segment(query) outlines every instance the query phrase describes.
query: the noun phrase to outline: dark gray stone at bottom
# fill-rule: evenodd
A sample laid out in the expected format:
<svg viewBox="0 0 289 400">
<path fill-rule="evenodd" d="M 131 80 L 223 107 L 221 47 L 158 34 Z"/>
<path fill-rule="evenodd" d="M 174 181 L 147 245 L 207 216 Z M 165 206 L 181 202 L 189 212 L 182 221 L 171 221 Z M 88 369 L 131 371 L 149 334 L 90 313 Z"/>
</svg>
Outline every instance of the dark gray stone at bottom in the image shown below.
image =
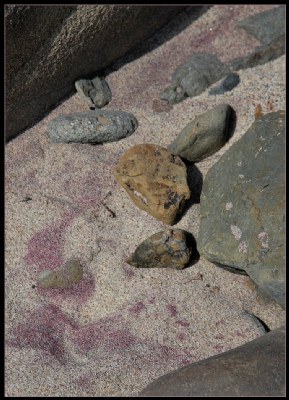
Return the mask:
<svg viewBox="0 0 289 400">
<path fill-rule="evenodd" d="M 139 397 L 153 397 L 157 396 L 162 397 L 169 396 L 173 397 L 186 396 L 285 396 L 285 327 L 282 327 L 266 334 L 254 340 L 227 352 L 214 356 L 179 369 L 163 376 L 154 381 L 145 388 L 139 395 Z"/>
</svg>

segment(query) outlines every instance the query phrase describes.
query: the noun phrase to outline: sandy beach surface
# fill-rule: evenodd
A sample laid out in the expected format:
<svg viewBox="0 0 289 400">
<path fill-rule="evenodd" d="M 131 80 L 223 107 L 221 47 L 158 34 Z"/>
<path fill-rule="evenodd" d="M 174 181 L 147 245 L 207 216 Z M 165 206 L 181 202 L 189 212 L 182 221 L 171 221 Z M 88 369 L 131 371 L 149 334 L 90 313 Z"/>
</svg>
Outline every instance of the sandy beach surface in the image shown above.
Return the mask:
<svg viewBox="0 0 289 400">
<path fill-rule="evenodd" d="M 201 257 L 197 263 L 181 271 L 170 269 L 137 269 L 127 264 L 126 259 L 145 238 L 166 228 L 164 224 L 136 207 L 112 175 L 112 170 L 123 153 L 135 144 L 153 143 L 166 147 L 194 117 L 222 103 L 229 103 L 237 113 L 236 129 L 232 138 L 220 151 L 196 165 L 204 179 L 208 170 L 246 131 L 254 121 L 256 105 L 260 104 L 264 113 L 285 109 L 285 56 L 260 66 L 239 71 L 241 83 L 231 91 L 219 96 L 210 96 L 207 91 L 197 97 L 189 98 L 173 107 L 163 107 L 159 95 L 169 84 L 172 73 L 196 52 L 206 51 L 214 54 L 224 62 L 247 54 L 261 43 L 235 25 L 240 19 L 277 6 L 273 5 L 218 5 L 210 8 L 196 19 L 191 9 L 180 13 L 172 22 L 144 44 L 141 50 L 129 55 L 109 70 L 106 78 L 112 92 L 112 101 L 103 109 L 128 111 L 137 118 L 139 126 L 132 135 L 119 141 L 101 145 L 52 143 L 46 133 L 47 123 L 56 116 L 73 112 L 88 111 L 88 106 L 78 94 L 74 94 L 59 105 L 42 120 L 6 145 L 5 164 L 5 288 L 6 374 L 5 391 L 7 397 L 50 397 L 135 396 L 154 379 L 177 368 L 236 347 L 265 334 L 264 327 L 252 314 L 263 320 L 271 330 L 285 324 L 285 311 L 276 303 L 260 294 L 247 276 L 234 274 L 217 267 Z M 41 270 L 58 268 L 70 257 L 78 257 L 84 265 L 84 279 L 70 290 L 44 289 L 37 286 L 37 276 Z M 196 203 L 191 206 L 175 227 L 187 230 L 198 240 L 200 205 Z"/>
</svg>

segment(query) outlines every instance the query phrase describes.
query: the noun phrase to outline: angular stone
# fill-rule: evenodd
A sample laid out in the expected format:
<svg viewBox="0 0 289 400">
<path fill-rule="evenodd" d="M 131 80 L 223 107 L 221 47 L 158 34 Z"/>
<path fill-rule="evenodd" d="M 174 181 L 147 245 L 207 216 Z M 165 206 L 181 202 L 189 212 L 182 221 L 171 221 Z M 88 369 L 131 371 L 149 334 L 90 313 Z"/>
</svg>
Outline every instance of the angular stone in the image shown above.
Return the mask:
<svg viewBox="0 0 289 400">
<path fill-rule="evenodd" d="M 219 85 L 211 89 L 210 88 L 209 95 L 221 95 L 228 91 L 230 91 L 240 83 L 240 79 L 238 74 L 236 73 L 230 73 L 225 79 L 221 81 Z"/>
<path fill-rule="evenodd" d="M 140 268 L 164 268 L 183 269 L 191 260 L 193 253 L 196 258 L 196 252 L 195 241 L 193 237 L 190 233 L 180 229 L 167 229 L 167 230 L 156 233 L 145 240 L 140 244 L 132 255 L 127 261 L 132 266 Z"/>
<path fill-rule="evenodd" d="M 168 147 L 169 151 L 193 162 L 199 162 L 218 151 L 228 140 L 230 136 L 229 122 L 233 112 L 233 109 L 227 104 L 221 104 L 203 114 L 199 115 L 183 129 L 179 135 Z"/>
<path fill-rule="evenodd" d="M 48 135 L 53 142 L 72 143 L 70 142 L 87 143 L 100 143 L 116 141 L 130 135 L 134 132 L 138 125 L 136 118 L 131 114 L 121 111 L 107 111 L 95 110 L 90 112 L 78 113 L 74 113 L 57 117 L 52 120 L 48 123 Z"/>
<path fill-rule="evenodd" d="M 285 396 L 285 326 L 265 334 L 254 340 L 227 352 L 199 361 L 160 377 L 147 386 L 139 395 L 139 397 L 171 397 L 218 396 L 222 397 L 235 396 L 239 397 L 248 396 Z"/>
<path fill-rule="evenodd" d="M 231 72 L 229 67 L 220 61 L 215 55 L 208 53 L 196 53 L 186 63 L 176 70 L 172 77 L 172 84 L 161 94 L 161 99 L 166 100 L 171 104 L 176 104 L 184 100 L 185 98 L 197 96 L 207 89 L 210 85 L 219 80 L 226 75 Z"/>
<path fill-rule="evenodd" d="M 98 108 L 102 108 L 111 101 L 112 95 L 108 84 L 105 79 L 97 77 L 92 80 L 85 79 L 81 79 L 75 82 L 75 87 L 77 91 L 86 102 L 91 106 L 95 106 Z"/>
<path fill-rule="evenodd" d="M 55 270 L 45 270 L 40 273 L 38 277 L 38 284 L 43 288 L 51 288 L 64 289 L 71 288 L 75 284 L 80 282 L 83 276 L 83 268 L 79 260 L 69 260 L 61 269 Z"/>
<path fill-rule="evenodd" d="M 182 160 L 177 156 L 172 154 L 166 149 L 154 144 L 140 144 L 129 149 L 122 157 L 119 161 L 114 171 L 114 175 L 121 186 L 126 190 L 133 201 L 140 209 L 144 210 L 159 220 L 164 222 L 170 225 L 174 224 L 182 210 L 186 201 L 190 198 L 190 191 L 187 182 L 187 174 L 186 167 Z"/>
<path fill-rule="evenodd" d="M 254 15 L 242 20 L 237 23 L 237 26 L 245 30 L 250 34 L 259 40 L 262 44 L 267 45 L 285 34 L 285 6 L 283 5 Z"/>
<path fill-rule="evenodd" d="M 260 289 L 284 307 L 285 301 L 285 169 L 285 115 L 284 111 L 266 114 L 257 119 L 239 141 L 232 146 L 208 172 L 204 182 L 200 205 L 201 218 L 198 242 L 198 249 L 201 254 L 212 262 L 229 266 L 238 269 L 245 270 Z"/>
</svg>

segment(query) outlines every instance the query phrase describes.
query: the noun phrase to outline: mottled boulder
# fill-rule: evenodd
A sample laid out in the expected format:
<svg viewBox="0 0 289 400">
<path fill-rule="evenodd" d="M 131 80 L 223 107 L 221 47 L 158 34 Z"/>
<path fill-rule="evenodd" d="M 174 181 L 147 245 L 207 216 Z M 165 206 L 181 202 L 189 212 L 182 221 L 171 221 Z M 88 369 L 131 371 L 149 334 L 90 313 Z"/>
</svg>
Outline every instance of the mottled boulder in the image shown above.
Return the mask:
<svg viewBox="0 0 289 400">
<path fill-rule="evenodd" d="M 245 270 L 259 288 L 283 306 L 285 302 L 285 186 L 285 115 L 283 111 L 266 114 L 257 119 L 239 141 L 232 146 L 208 172 L 204 182 L 200 205 L 201 218 L 198 242 L 198 249 L 201 254 L 212 262 L 229 266 L 238 269 Z"/>
<path fill-rule="evenodd" d="M 80 95 L 86 102 L 89 106 L 94 107 L 101 108 L 105 106 L 105 105 L 109 103 L 112 97 L 111 91 L 108 84 L 105 79 L 100 78 L 96 76 L 93 80 L 85 79 L 81 79 L 75 82 L 75 87 L 77 91 Z"/>
<path fill-rule="evenodd" d="M 122 157 L 119 161 L 114 171 L 114 175 L 119 183 L 127 192 L 132 200 L 140 209 L 144 210 L 159 220 L 171 225 L 175 223 L 183 208 L 185 203 L 190 197 L 190 191 L 187 182 L 187 174 L 186 167 L 182 160 L 177 156 L 172 154 L 166 149 L 154 144 L 140 144 L 129 149 Z"/>
<path fill-rule="evenodd" d="M 233 72 L 234 73 L 231 73 L 225 78 L 220 82 L 220 84 L 214 87 L 209 90 L 209 95 L 221 95 L 228 91 L 230 91 L 237 86 L 240 82 L 240 78 L 238 74 Z"/>
<path fill-rule="evenodd" d="M 41 118 L 59 101 L 74 92 L 74 82 L 79 78 L 100 72 L 155 33 L 178 13 L 182 11 L 184 7 L 180 6 L 158 6 L 144 5 L 140 6 L 111 4 L 73 5 L 42 5 L 22 6 L 5 4 L 5 23 L 6 97 L 6 134 L 9 139 Z"/>
<path fill-rule="evenodd" d="M 219 80 L 226 75 L 231 72 L 229 67 L 220 61 L 215 55 L 208 53 L 196 53 L 183 65 L 175 71 L 172 77 L 172 83 L 161 95 L 161 99 L 166 100 L 171 104 L 176 104 L 184 100 L 185 98 L 197 96 L 207 89 L 210 85 Z"/>
<path fill-rule="evenodd" d="M 139 397 L 172 397 L 217 396 L 224 397 L 234 396 L 238 397 L 249 396 L 285 396 L 285 327 L 282 327 L 266 334 L 254 340 L 227 352 L 199 361 L 160 377 L 147 386 L 139 395 Z"/>
<path fill-rule="evenodd" d="M 180 229 L 170 229 L 156 233 L 149 237 L 140 244 L 132 255 L 127 261 L 131 265 L 138 268 L 165 268 L 182 269 L 189 263 L 191 259 L 197 257 L 196 246 L 195 240 L 190 233 Z"/>
<path fill-rule="evenodd" d="M 47 128 L 48 134 L 51 140 L 54 142 L 71 143 L 69 142 L 88 143 L 102 143 L 115 141 L 128 136 L 134 132 L 138 125 L 136 118 L 131 114 L 120 111 L 107 111 L 95 110 L 90 112 L 78 113 L 74 113 L 57 117 L 50 121 Z"/>
<path fill-rule="evenodd" d="M 66 262 L 66 263 L 61 269 L 55 270 L 45 270 L 40 273 L 38 277 L 38 285 L 44 288 L 67 289 L 80 282 L 83 276 L 83 268 L 79 260 L 75 259 Z"/>
<path fill-rule="evenodd" d="M 232 122 L 233 110 L 228 104 L 221 104 L 206 112 L 198 116 L 186 126 L 173 142 L 168 146 L 168 150 L 192 162 L 199 162 L 218 151 L 228 140 L 231 134 L 231 129 L 229 129 L 230 122 Z"/>
</svg>

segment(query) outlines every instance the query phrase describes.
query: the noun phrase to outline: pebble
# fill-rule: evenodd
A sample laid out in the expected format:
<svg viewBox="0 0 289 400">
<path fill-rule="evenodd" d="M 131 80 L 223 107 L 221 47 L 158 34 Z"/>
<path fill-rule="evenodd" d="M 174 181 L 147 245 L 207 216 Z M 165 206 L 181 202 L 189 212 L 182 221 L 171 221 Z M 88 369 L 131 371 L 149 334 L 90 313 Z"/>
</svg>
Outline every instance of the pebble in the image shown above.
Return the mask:
<svg viewBox="0 0 289 400">
<path fill-rule="evenodd" d="M 80 282 L 83 276 L 83 268 L 79 260 L 75 259 L 68 261 L 61 269 L 55 270 L 50 270 L 48 269 L 41 272 L 38 277 L 38 285 L 44 288 L 67 289 Z"/>
<path fill-rule="evenodd" d="M 206 112 L 198 116 L 184 128 L 174 141 L 168 146 L 168 150 L 192 162 L 199 162 L 217 152 L 228 140 L 232 132 L 233 125 L 232 123 L 233 109 L 227 104 L 221 104 Z"/>
<path fill-rule="evenodd" d="M 194 254 L 196 251 L 194 239 L 190 233 L 180 229 L 167 229 L 167 230 L 156 233 L 145 240 L 140 244 L 132 255 L 126 262 L 133 266 L 140 268 L 164 268 L 183 269 L 190 261 L 193 251 L 194 246 Z"/>
<path fill-rule="evenodd" d="M 94 106 L 98 108 L 102 108 L 111 101 L 112 97 L 111 91 L 108 84 L 105 79 L 97 77 L 92 80 L 85 79 L 81 79 L 75 82 L 75 87 L 77 91 L 85 100 L 90 106 Z"/>
<path fill-rule="evenodd" d="M 136 119 L 132 114 L 121 111 L 109 111 L 96 110 L 92 111 L 79 113 L 73 113 L 66 115 L 62 115 L 55 118 L 48 123 L 48 135 L 53 142 L 62 143 L 69 143 L 73 142 L 78 143 L 99 143 L 112 142 L 131 135 L 138 128 L 138 123 Z"/>
<path fill-rule="evenodd" d="M 118 182 L 127 192 L 132 200 L 138 207 L 166 224 L 173 225 L 180 214 L 186 202 L 190 197 L 190 191 L 187 181 L 187 172 L 186 167 L 182 160 L 176 155 L 171 154 L 168 150 L 160 146 L 153 144 L 140 144 L 129 149 L 121 158 L 115 168 L 114 175 Z"/>
</svg>

